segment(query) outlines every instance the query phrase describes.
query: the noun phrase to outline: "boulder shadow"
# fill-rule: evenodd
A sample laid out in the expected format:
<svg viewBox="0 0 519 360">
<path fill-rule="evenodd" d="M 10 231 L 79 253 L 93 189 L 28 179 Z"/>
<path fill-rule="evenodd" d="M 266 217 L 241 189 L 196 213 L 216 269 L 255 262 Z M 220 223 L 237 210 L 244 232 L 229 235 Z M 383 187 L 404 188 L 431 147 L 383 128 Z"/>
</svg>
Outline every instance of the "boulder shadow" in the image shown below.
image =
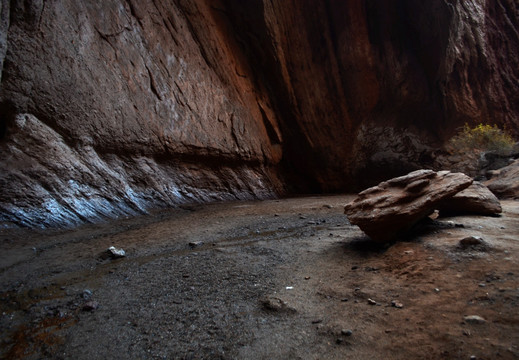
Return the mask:
<svg viewBox="0 0 519 360">
<path fill-rule="evenodd" d="M 384 243 L 376 242 L 372 240 L 369 236 L 365 235 L 361 235 L 355 237 L 348 241 L 343 243 L 343 250 L 346 252 L 352 252 L 356 253 L 362 257 L 368 257 L 372 255 L 377 255 L 385 253 L 391 246 L 395 242 Z"/>
</svg>

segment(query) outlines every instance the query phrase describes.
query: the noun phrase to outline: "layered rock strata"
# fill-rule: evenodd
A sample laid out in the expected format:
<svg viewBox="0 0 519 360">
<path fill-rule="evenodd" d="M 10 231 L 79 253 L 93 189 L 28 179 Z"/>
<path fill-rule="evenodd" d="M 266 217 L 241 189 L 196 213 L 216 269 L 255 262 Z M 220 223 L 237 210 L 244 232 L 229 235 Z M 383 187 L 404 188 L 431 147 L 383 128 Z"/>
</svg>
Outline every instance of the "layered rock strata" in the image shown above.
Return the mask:
<svg viewBox="0 0 519 360">
<path fill-rule="evenodd" d="M 494 216 L 499 215 L 503 211 L 499 199 L 482 183 L 475 181 L 472 185 L 441 203 L 438 207 L 442 216 L 445 215 L 472 214 Z"/>
<path fill-rule="evenodd" d="M 397 177 L 365 190 L 358 194 L 357 198 L 345 206 L 345 213 L 352 224 L 357 225 L 373 240 L 379 242 L 386 242 L 394 240 L 403 235 L 419 221 L 431 214 L 444 202 L 471 185 L 474 180 L 461 173 L 452 173 L 448 171 L 435 172 L 431 170 L 418 170 L 401 177 Z"/>
<path fill-rule="evenodd" d="M 492 172 L 492 176 L 489 180 L 484 183 L 494 194 L 500 198 L 505 199 L 519 199 L 519 159 L 514 161 L 509 165 L 501 169 Z"/>
<path fill-rule="evenodd" d="M 519 9 L 513 0 L 354 1 L 172 0 L 0 1 L 0 187 L 0 220 L 30 226 L 61 226 L 144 212 L 156 207 L 173 206 L 184 202 L 273 197 L 287 192 L 351 191 L 418 168 L 434 167 L 435 149 L 463 123 L 490 122 L 516 130 L 519 117 Z"/>
<path fill-rule="evenodd" d="M 280 160 L 282 137 L 268 99 L 257 93 L 244 57 L 227 32 L 227 28 L 209 2 L 111 1 L 11 2 L 7 51 L 2 76 L 1 102 L 2 128 L 0 174 L 0 220 L 30 226 L 61 226 L 147 212 L 149 209 L 191 202 L 274 197 L 283 192 L 283 187 L 274 168 Z M 10 3 L 3 1 L 3 10 Z"/>
</svg>

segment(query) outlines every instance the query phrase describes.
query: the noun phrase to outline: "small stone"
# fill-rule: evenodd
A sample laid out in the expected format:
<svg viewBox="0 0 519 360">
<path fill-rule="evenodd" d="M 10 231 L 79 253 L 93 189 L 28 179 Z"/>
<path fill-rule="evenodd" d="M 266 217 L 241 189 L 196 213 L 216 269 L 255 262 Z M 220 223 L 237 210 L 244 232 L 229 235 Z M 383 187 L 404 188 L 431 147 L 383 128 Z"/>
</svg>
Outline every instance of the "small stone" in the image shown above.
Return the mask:
<svg viewBox="0 0 519 360">
<path fill-rule="evenodd" d="M 321 319 L 314 319 L 313 321 L 312 319 L 312 324 L 317 324 L 322 323 L 323 320 Z"/>
<path fill-rule="evenodd" d="M 484 245 L 484 241 L 481 237 L 477 236 L 471 236 L 464 238 L 459 241 L 460 246 L 465 247 L 473 246 Z"/>
<path fill-rule="evenodd" d="M 296 312 L 296 309 L 288 305 L 287 302 L 279 298 L 271 296 L 269 296 L 262 299 L 261 303 L 266 310 L 278 312 L 284 312 L 291 313 Z"/>
<path fill-rule="evenodd" d="M 193 242 L 189 242 L 189 247 L 194 248 L 196 248 L 201 246 L 205 243 L 201 241 L 195 241 Z"/>
<path fill-rule="evenodd" d="M 374 300 L 370 298 L 368 298 L 368 300 L 367 300 L 369 305 L 377 305 L 377 302 Z"/>
<path fill-rule="evenodd" d="M 336 341 L 337 344 L 341 344 L 343 341 L 343 339 L 341 338 L 337 338 Z"/>
<path fill-rule="evenodd" d="M 438 288 L 436 288 L 433 290 L 437 293 L 441 292 L 440 291 L 440 289 Z"/>
<path fill-rule="evenodd" d="M 305 276 L 305 278 L 303 279 L 308 280 L 312 278 L 309 276 Z"/>
<path fill-rule="evenodd" d="M 85 289 L 82 294 L 83 299 L 88 300 L 92 297 L 93 294 L 91 290 L 87 289 Z"/>
<path fill-rule="evenodd" d="M 107 256 L 113 259 L 121 258 L 126 256 L 126 254 L 124 250 L 122 249 L 118 249 L 113 246 L 110 246 L 105 252 Z"/>
<path fill-rule="evenodd" d="M 486 322 L 486 320 L 480 316 L 476 315 L 470 315 L 464 317 L 464 321 L 470 324 L 482 324 Z"/>
<path fill-rule="evenodd" d="M 346 302 L 350 300 L 347 298 L 343 298 L 342 297 L 341 302 Z"/>
<path fill-rule="evenodd" d="M 470 358 L 470 360 L 476 360 L 477 358 L 475 355 L 471 355 Z"/>
<path fill-rule="evenodd" d="M 486 287 L 486 284 L 485 283 L 481 283 L 480 282 L 479 287 Z"/>
<path fill-rule="evenodd" d="M 83 305 L 82 310 L 85 311 L 93 311 L 99 308 L 99 303 L 95 301 L 89 301 L 84 304 Z"/>
<path fill-rule="evenodd" d="M 355 265 L 351 267 L 351 270 L 356 270 L 359 268 L 357 267 L 359 266 Z"/>
<path fill-rule="evenodd" d="M 371 272 L 376 271 L 380 270 L 379 269 L 378 267 L 374 267 L 368 266 L 369 267 L 365 267 L 365 271 Z"/>
<path fill-rule="evenodd" d="M 393 300 L 392 302 L 391 300 L 391 305 L 396 308 L 403 308 L 403 304 L 395 300 Z"/>
<path fill-rule="evenodd" d="M 341 332 L 342 335 L 347 336 L 351 336 L 353 333 L 354 332 L 350 329 L 342 329 Z"/>
<path fill-rule="evenodd" d="M 332 206 L 328 204 L 324 204 L 323 207 L 324 208 L 332 209 L 333 207 Z"/>
</svg>

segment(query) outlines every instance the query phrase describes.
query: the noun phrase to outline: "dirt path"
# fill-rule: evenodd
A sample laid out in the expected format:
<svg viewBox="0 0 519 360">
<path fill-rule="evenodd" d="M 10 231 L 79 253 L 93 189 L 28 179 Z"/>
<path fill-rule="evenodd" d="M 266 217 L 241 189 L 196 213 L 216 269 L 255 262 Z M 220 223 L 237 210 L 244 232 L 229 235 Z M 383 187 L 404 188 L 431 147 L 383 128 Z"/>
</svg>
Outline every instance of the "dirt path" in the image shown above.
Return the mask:
<svg viewBox="0 0 519 360">
<path fill-rule="evenodd" d="M 358 228 L 350 225 L 341 210 L 352 196 L 333 196 L 200 206 L 65 231 L 0 230 L 0 306 L 1 358 L 10 359 L 208 359 L 471 359 L 519 359 L 519 202 L 505 201 L 503 217 L 461 217 L 440 219 L 413 240 L 382 246 L 371 243 Z M 487 247 L 460 249 L 458 240 L 470 235 L 482 236 Z M 102 259 L 99 255 L 111 245 L 125 249 L 128 257 L 119 260 Z M 485 320 L 464 320 L 467 315 L 477 315 Z M 99 307 L 91 311 L 84 311 L 85 304 Z"/>
</svg>

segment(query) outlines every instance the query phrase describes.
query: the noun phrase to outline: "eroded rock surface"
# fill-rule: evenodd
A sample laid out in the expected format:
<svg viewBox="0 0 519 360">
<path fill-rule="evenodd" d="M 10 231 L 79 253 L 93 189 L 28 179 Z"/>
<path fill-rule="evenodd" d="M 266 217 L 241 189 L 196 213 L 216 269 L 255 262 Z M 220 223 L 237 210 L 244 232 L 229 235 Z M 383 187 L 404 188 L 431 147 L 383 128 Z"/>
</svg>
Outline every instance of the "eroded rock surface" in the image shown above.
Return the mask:
<svg viewBox="0 0 519 360">
<path fill-rule="evenodd" d="M 275 169 L 281 155 L 279 131 L 276 118 L 267 99 L 255 91 L 241 52 L 226 34 L 226 26 L 219 23 L 219 14 L 205 2 L 149 2 L 108 0 L 110 1 L 18 2 L 11 7 L 7 54 L 2 75 L 1 102 L 2 128 L 0 174 L 0 221 L 8 221 L 27 226 L 64 226 L 116 217 L 146 213 L 150 209 L 192 202 L 273 197 L 284 191 Z"/>
<path fill-rule="evenodd" d="M 358 194 L 357 198 L 345 206 L 345 213 L 352 224 L 357 225 L 373 240 L 379 242 L 391 241 L 403 234 L 419 221 L 432 213 L 442 201 L 453 196 L 471 185 L 474 180 L 461 173 L 453 173 L 446 171 L 435 172 L 431 170 L 418 170 L 401 177 L 395 178 L 368 189 Z"/>
<path fill-rule="evenodd" d="M 362 1 L 166 0 L 148 1 L 123 0 L 1 1 L 0 6 L 0 186 L 0 220 L 28 226 L 62 226 L 145 212 L 150 209 L 190 202 L 271 197 L 291 191 L 308 192 L 352 191 L 416 169 L 435 166 L 435 149 L 463 123 L 493 122 L 516 130 L 519 117 L 519 12 L 513 0 L 431 1 Z"/>
<path fill-rule="evenodd" d="M 442 214 L 469 214 L 492 215 L 498 215 L 503 211 L 499 199 L 483 184 L 475 181 L 472 185 L 450 198 L 441 203 L 438 208 Z"/>
<path fill-rule="evenodd" d="M 507 166 L 494 172 L 491 179 L 485 182 L 485 185 L 496 195 L 501 198 L 515 199 L 519 199 L 519 159 Z"/>
</svg>

